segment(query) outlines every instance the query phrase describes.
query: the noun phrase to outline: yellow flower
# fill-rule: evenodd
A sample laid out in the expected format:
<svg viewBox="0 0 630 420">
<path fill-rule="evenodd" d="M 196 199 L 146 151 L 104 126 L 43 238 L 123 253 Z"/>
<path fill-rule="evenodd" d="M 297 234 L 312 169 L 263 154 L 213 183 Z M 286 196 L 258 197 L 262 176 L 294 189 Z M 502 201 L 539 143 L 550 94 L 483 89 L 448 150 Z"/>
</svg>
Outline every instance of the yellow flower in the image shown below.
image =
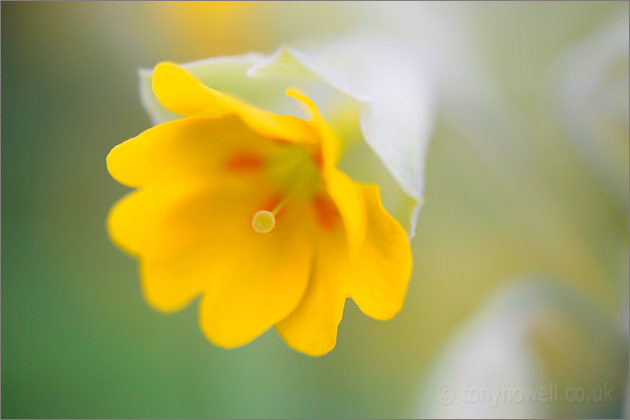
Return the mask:
<svg viewBox="0 0 630 420">
<path fill-rule="evenodd" d="M 160 63 L 153 72 L 153 91 L 163 107 L 184 117 L 160 124 L 113 148 L 107 159 L 108 171 L 118 182 L 137 189 L 114 206 L 107 222 L 113 241 L 138 259 L 145 296 L 153 307 L 166 312 L 179 310 L 200 294 L 200 326 L 210 341 L 225 348 L 244 345 L 274 325 L 290 347 L 310 355 L 322 355 L 333 349 L 346 298 L 351 297 L 365 314 L 379 320 L 388 320 L 401 310 L 412 266 L 409 240 L 403 227 L 383 209 L 377 186 L 357 184 L 335 167 L 341 147 L 312 100 L 291 88 L 286 94 L 300 101 L 312 115 L 311 121 L 264 111 L 205 86 L 185 70 L 171 63 Z"/>
</svg>

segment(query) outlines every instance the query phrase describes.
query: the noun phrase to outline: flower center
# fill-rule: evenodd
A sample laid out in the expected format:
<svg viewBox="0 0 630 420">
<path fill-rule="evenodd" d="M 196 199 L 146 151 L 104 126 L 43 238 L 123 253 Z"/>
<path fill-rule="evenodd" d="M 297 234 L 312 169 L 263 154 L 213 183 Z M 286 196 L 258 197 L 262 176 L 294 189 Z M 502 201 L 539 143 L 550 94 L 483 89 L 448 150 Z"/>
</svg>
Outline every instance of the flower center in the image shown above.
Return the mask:
<svg viewBox="0 0 630 420">
<path fill-rule="evenodd" d="M 281 198 L 272 210 L 262 209 L 255 213 L 252 220 L 252 227 L 256 232 L 265 234 L 270 232 L 275 228 L 277 215 L 289 202 L 310 199 L 320 187 L 322 182 L 321 175 L 314 155 L 304 148 L 291 145 L 279 148 L 270 156 L 266 167 L 267 175 L 274 190 L 278 191 Z"/>
</svg>

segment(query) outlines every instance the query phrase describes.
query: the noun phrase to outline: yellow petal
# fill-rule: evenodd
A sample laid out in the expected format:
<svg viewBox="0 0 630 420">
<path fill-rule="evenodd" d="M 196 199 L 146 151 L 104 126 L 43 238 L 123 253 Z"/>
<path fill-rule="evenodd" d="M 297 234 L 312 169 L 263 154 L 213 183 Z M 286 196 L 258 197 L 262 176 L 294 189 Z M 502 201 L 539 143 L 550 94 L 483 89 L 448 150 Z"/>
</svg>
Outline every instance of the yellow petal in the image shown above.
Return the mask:
<svg viewBox="0 0 630 420">
<path fill-rule="evenodd" d="M 231 222 L 248 224 L 247 215 L 241 216 L 241 220 L 232 220 L 236 209 L 244 207 L 243 201 L 252 200 L 252 207 L 256 201 L 262 201 L 262 191 L 248 189 L 228 183 L 221 185 L 222 190 L 212 186 L 180 183 L 154 185 L 142 190 L 131 193 L 114 205 L 108 217 L 108 228 L 112 240 L 124 250 L 139 258 L 141 275 L 146 298 L 157 309 L 167 311 L 179 309 L 202 290 L 209 278 L 203 275 L 203 269 L 216 254 L 224 249 L 224 239 L 232 236 Z M 247 208 L 242 210 L 241 214 L 251 211 Z"/>
<path fill-rule="evenodd" d="M 308 287 L 298 307 L 285 319 L 278 324 L 276 328 L 287 344 L 296 350 L 312 356 L 318 356 L 328 353 L 336 346 L 337 328 L 343 316 L 343 310 L 348 293 L 347 277 L 348 273 L 348 259 L 342 256 L 347 255 L 345 232 L 339 229 L 326 235 L 321 235 L 318 242 L 313 269 Z"/>
<path fill-rule="evenodd" d="M 206 86 L 185 70 L 172 63 L 164 62 L 156 66 L 153 73 L 153 91 L 162 105 L 171 111 L 187 116 L 211 113 L 234 113 L 255 130 L 261 134 L 268 137 L 302 143 L 315 143 L 319 140 L 308 124 L 304 121 L 296 117 L 288 115 L 279 115 L 259 109 Z"/>
<path fill-rule="evenodd" d="M 339 154 L 339 141 L 320 113 L 315 103 L 296 89 L 288 89 L 287 94 L 301 101 L 311 113 L 315 129 L 321 138 L 323 151 L 323 176 L 326 182 L 328 192 L 340 213 L 344 223 L 348 237 L 348 247 L 351 256 L 356 256 L 363 245 L 366 233 L 366 212 L 363 197 L 359 187 L 346 175 L 335 167 Z"/>
<path fill-rule="evenodd" d="M 168 260 L 145 257 L 140 259 L 139 264 L 143 292 L 146 299 L 152 307 L 163 312 L 174 312 L 183 308 L 204 291 L 204 283 L 209 280 L 197 274 L 197 262 L 198 258 L 193 255 L 189 255 Z"/>
<path fill-rule="evenodd" d="M 344 233 L 337 231 L 320 236 L 312 276 L 307 290 L 297 309 L 277 326 L 279 332 L 289 345 L 297 350 L 313 356 L 323 355 L 333 349 L 335 345 L 338 325 L 342 317 L 346 297 L 352 297 L 363 312 L 371 317 L 381 320 L 389 319 L 397 313 L 402 306 L 411 270 L 412 259 L 409 242 L 402 226 L 385 211 L 381 203 L 377 187 L 360 187 L 368 209 L 368 229 L 364 246 L 356 258 L 348 257 L 344 250 L 346 246 Z"/>
<path fill-rule="evenodd" d="M 408 237 L 404 229 L 384 208 L 381 202 L 378 186 L 363 187 L 363 192 L 368 210 L 368 230 L 365 243 L 359 257 L 352 266 L 352 282 L 349 295 L 366 315 L 379 320 L 388 320 L 398 313 L 402 307 L 411 273 L 412 267 L 412 254 Z"/>
<path fill-rule="evenodd" d="M 137 257 L 149 255 L 171 255 L 171 250 L 184 240 L 170 241 L 174 238 L 164 237 L 168 227 L 168 223 L 173 219 L 169 215 L 176 212 L 177 207 L 186 202 L 186 197 L 191 193 L 184 188 L 171 185 L 137 191 L 130 193 L 117 202 L 110 211 L 107 221 L 109 233 L 112 241 L 127 252 Z"/>
<path fill-rule="evenodd" d="M 217 345 L 232 347 L 248 342 L 285 317 L 296 307 L 306 288 L 312 262 L 311 223 L 305 220 L 300 203 L 290 203 L 278 214 L 275 229 L 268 234 L 256 233 L 252 227 L 252 218 L 268 201 L 269 192 L 255 187 L 245 191 L 229 184 L 218 187 L 190 186 L 175 184 L 160 184 L 129 195 L 113 208 L 109 221 L 110 234 L 116 242 L 139 257 L 143 287 L 147 299 L 157 310 L 168 311 L 178 310 L 198 294 L 204 295 L 201 305 L 201 325 L 208 338 Z"/>
<path fill-rule="evenodd" d="M 277 217 L 277 222 L 274 230 L 267 234 L 256 233 L 251 227 L 251 217 L 247 232 L 239 232 L 223 244 L 226 248 L 220 255 L 221 260 L 208 263 L 208 274 L 217 280 L 208 283 L 201 302 L 200 322 L 202 329 L 210 341 L 217 345 L 225 347 L 233 347 L 246 344 L 286 317 L 296 308 L 306 289 L 312 266 L 313 254 L 312 236 L 308 228 L 313 225 L 304 218 L 304 214 L 299 205 L 287 205 Z"/>
<path fill-rule="evenodd" d="M 328 125 L 323 117 L 314 101 L 305 95 L 296 88 L 290 88 L 285 91 L 287 95 L 296 99 L 301 102 L 309 113 L 311 114 L 312 120 L 311 122 L 322 143 L 324 164 L 327 166 L 334 167 L 340 155 L 340 141 Z"/>
<path fill-rule="evenodd" d="M 365 202 L 358 186 L 346 175 L 335 168 L 331 168 L 324 173 L 328 191 L 338 210 L 344 222 L 348 239 L 348 250 L 351 258 L 356 256 L 359 252 L 364 243 L 368 226 Z"/>
<path fill-rule="evenodd" d="M 148 129 L 136 137 L 126 141 L 113 148 L 106 159 L 109 172 L 117 181 L 129 186 L 138 187 L 157 182 L 167 182 L 175 178 L 182 178 L 205 181 L 223 176 L 230 159 L 243 153 L 265 157 L 277 146 L 275 142 L 250 129 L 235 116 L 219 117 L 202 116 L 170 121 Z"/>
</svg>

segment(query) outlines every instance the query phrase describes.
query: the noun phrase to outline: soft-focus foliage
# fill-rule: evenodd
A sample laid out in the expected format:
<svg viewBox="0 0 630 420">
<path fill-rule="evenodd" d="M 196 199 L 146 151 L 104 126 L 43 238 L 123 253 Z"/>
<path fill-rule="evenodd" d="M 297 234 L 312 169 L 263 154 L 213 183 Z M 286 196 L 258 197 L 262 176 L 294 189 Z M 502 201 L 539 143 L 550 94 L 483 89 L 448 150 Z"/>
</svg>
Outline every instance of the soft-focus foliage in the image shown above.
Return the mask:
<svg viewBox="0 0 630 420">
<path fill-rule="evenodd" d="M 448 347 L 465 331 L 493 331 L 505 319 L 544 319 L 535 342 L 515 333 L 506 340 L 499 334 L 496 349 L 544 349 L 547 355 L 530 374 L 566 379 L 574 386 L 626 383 L 627 366 L 620 364 L 611 372 L 616 354 L 627 352 L 628 316 L 628 2 L 349 2 L 199 3 L 151 2 L 2 2 L 2 417 L 198 418 L 219 417 L 412 417 L 420 413 L 438 414 L 440 384 L 439 361 L 456 353 Z M 199 333 L 194 309 L 165 317 L 144 305 L 133 262 L 112 247 L 103 222 L 110 204 L 128 190 L 112 182 L 101 160 L 114 145 L 152 126 L 138 101 L 136 68 L 152 68 L 158 61 L 191 62 L 202 58 L 258 51 L 266 56 L 284 43 L 301 50 L 352 31 L 376 30 L 411 43 L 435 75 L 436 121 L 426 160 L 424 202 L 413 241 L 414 269 L 404 310 L 391 322 L 379 323 L 361 315 L 353 304 L 347 304 L 336 350 L 315 360 L 287 349 L 273 330 L 246 347 L 227 351 L 211 346 Z M 628 407 L 627 400 L 589 406 L 588 413 L 574 411 L 581 406 L 526 405 L 498 407 L 502 414 L 530 413 L 543 416 L 615 416 Z M 487 299 L 515 277 L 539 291 L 540 303 L 523 298 L 496 313 Z M 477 366 L 463 358 L 464 367 L 495 372 L 501 360 L 510 360 L 500 373 L 516 376 L 533 360 L 511 356 Z M 369 150 L 342 164 L 373 167 Z M 580 343 L 595 329 L 608 338 L 589 347 Z M 462 352 L 483 351 L 488 341 L 459 343 Z M 449 371 L 448 381 L 461 386 L 470 370 Z M 592 366 L 604 367 L 592 375 Z"/>
</svg>

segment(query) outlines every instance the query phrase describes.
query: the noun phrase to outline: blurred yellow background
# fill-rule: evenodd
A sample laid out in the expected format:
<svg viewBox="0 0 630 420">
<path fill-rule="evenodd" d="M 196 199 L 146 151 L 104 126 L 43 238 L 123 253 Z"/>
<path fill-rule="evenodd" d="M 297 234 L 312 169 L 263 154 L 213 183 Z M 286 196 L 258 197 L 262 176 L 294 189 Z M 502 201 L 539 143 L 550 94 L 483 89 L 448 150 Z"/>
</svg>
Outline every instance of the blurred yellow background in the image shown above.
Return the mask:
<svg viewBox="0 0 630 420">
<path fill-rule="evenodd" d="M 503 416 L 616 417 L 628 406 L 628 2 L 385 3 L 373 2 L 2 2 L 2 417 L 25 418 L 390 417 L 497 416 L 499 411 L 475 411 L 471 405 L 439 404 L 439 391 L 445 383 L 455 387 L 469 380 L 467 367 L 494 373 L 491 354 L 509 343 L 534 350 L 541 380 L 588 389 L 605 384 L 615 388 L 613 401 L 591 404 L 555 404 L 504 406 Z M 127 190 L 108 177 L 104 159 L 112 147 L 151 126 L 139 100 L 136 70 L 164 60 L 183 62 L 250 51 L 271 52 L 280 44 L 332 37 L 357 29 L 375 29 L 444 51 L 452 62 L 454 84 L 437 97 L 435 126 L 426 163 L 425 201 L 413 243 L 414 271 L 404 309 L 392 322 L 378 322 L 363 316 L 352 302 L 347 305 L 335 351 L 321 358 L 311 358 L 290 350 L 273 330 L 245 347 L 227 351 L 209 344 L 198 329 L 196 304 L 175 315 L 161 315 L 143 302 L 135 262 L 110 244 L 105 228 L 106 211 Z M 528 362 L 506 347 L 509 358 L 500 374 L 527 370 Z M 487 382 L 501 387 L 504 377 L 495 375 Z M 521 336 L 510 337 L 505 331 L 517 331 L 526 320 Z M 491 323 L 500 319 L 511 320 L 504 329 Z"/>
</svg>

